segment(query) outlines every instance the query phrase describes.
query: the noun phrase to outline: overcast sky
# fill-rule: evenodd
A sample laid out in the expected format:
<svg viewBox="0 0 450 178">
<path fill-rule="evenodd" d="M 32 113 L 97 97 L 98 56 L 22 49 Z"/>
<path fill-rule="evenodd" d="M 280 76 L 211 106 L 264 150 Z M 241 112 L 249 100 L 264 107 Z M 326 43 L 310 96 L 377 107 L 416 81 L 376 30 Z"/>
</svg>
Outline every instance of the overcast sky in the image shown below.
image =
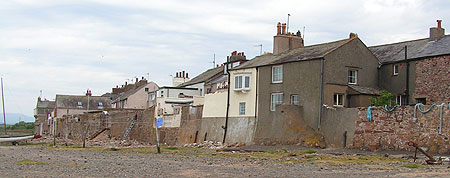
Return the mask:
<svg viewBox="0 0 450 178">
<path fill-rule="evenodd" d="M 358 33 L 361 40 L 368 46 L 428 37 L 430 27 L 436 26 L 436 19 L 443 19 L 443 28 L 450 30 L 450 2 L 446 0 L 337 0 L 303 1 L 260 0 L 256 1 L 231 0 L 223 1 L 201 0 L 180 1 L 170 0 L 95 0 L 91 1 L 77 0 L 33 0 L 1 0 L 0 5 L 0 74 L 4 79 L 6 109 L 7 113 L 21 113 L 32 116 L 41 89 L 45 98 L 54 99 L 56 94 L 82 95 L 89 87 L 95 96 L 111 91 L 112 87 L 123 84 L 128 78 L 148 76 L 161 86 L 171 84 L 171 77 L 175 72 L 185 70 L 191 78 L 212 67 L 214 53 L 218 63 L 222 63 L 233 50 L 244 51 L 248 59 L 260 54 L 260 49 L 257 45 L 262 44 L 264 52 L 272 52 L 272 39 L 276 32 L 276 22 L 287 22 L 287 13 L 291 14 L 289 31 L 305 30 L 305 46 L 348 38 L 350 32 Z"/>
</svg>

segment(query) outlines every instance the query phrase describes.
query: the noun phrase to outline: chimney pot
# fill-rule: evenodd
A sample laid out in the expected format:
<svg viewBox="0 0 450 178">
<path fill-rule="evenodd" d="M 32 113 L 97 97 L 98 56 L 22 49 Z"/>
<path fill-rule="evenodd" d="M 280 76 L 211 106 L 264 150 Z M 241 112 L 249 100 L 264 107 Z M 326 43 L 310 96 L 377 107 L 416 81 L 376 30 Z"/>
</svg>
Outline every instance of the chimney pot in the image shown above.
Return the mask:
<svg viewBox="0 0 450 178">
<path fill-rule="evenodd" d="M 281 35 L 281 24 L 282 23 L 278 22 L 277 27 L 277 35 Z"/>
<path fill-rule="evenodd" d="M 356 33 L 350 33 L 349 35 L 349 39 L 354 38 L 358 36 Z"/>
<path fill-rule="evenodd" d="M 286 23 L 283 23 L 282 26 L 282 35 L 286 35 Z"/>
<path fill-rule="evenodd" d="M 183 71 L 183 75 L 182 75 L 184 79 L 185 77 L 185 71 Z"/>
<path fill-rule="evenodd" d="M 233 56 L 237 55 L 237 51 L 234 51 L 230 54 Z"/>
<path fill-rule="evenodd" d="M 186 73 L 186 78 L 190 78 L 188 76 L 188 73 Z"/>
<path fill-rule="evenodd" d="M 442 20 L 437 20 L 437 27 L 440 28 L 441 28 L 441 24 Z"/>
</svg>

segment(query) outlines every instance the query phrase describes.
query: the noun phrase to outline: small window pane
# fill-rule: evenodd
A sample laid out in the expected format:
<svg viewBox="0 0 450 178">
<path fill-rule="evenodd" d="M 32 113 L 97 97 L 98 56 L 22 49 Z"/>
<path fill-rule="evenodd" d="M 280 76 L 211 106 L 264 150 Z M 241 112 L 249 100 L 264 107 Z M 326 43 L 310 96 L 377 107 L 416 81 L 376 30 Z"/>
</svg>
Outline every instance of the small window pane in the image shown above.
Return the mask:
<svg viewBox="0 0 450 178">
<path fill-rule="evenodd" d="M 78 102 L 77 103 L 78 106 L 82 106 L 82 102 L 80 101 Z"/>
<path fill-rule="evenodd" d="M 295 105 L 299 105 L 299 96 L 297 95 L 292 95 L 291 98 L 291 104 Z"/>
<path fill-rule="evenodd" d="M 281 93 L 275 93 L 271 95 L 271 111 L 275 111 L 276 107 L 276 105 L 284 103 L 283 102 L 283 94 Z"/>
<path fill-rule="evenodd" d="M 393 75 L 398 75 L 399 70 L 399 66 L 397 63 L 395 66 L 394 64 Z"/>
<path fill-rule="evenodd" d="M 355 70 L 349 70 L 348 73 L 348 83 L 351 84 L 356 84 L 357 82 L 357 71 Z"/>
<path fill-rule="evenodd" d="M 250 88 L 250 76 L 245 76 L 245 84 L 244 88 L 248 88 L 246 89 Z"/>
<path fill-rule="evenodd" d="M 235 89 L 239 89 L 239 81 L 238 83 L 239 76 L 235 76 Z"/>
<path fill-rule="evenodd" d="M 282 78 L 283 80 L 282 75 L 283 77 L 282 72 L 282 66 L 273 66 L 272 69 L 272 82 L 282 82 Z"/>
<path fill-rule="evenodd" d="M 239 114 L 241 115 L 245 115 L 245 102 L 241 103 L 239 103 Z"/>
</svg>

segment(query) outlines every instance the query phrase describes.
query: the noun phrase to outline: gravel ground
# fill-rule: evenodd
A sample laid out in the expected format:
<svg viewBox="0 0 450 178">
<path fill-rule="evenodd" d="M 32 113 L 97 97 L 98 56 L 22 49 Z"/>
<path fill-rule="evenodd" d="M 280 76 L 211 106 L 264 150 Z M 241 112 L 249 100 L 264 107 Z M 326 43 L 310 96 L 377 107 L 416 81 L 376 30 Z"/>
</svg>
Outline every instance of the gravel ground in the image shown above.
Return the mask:
<svg viewBox="0 0 450 178">
<path fill-rule="evenodd" d="M 450 177 L 450 169 L 445 165 L 426 166 L 425 168 L 405 168 L 401 166 L 412 162 L 407 160 L 401 161 L 390 161 L 398 158 L 394 158 L 382 156 L 373 156 L 377 158 L 385 158 L 389 161 L 371 161 L 367 163 L 359 163 L 347 162 L 358 157 L 354 156 L 346 162 L 339 162 L 343 156 L 337 156 L 326 153 L 317 153 L 305 154 L 301 153 L 293 154 L 289 151 L 245 153 L 218 152 L 209 149 L 165 147 L 162 154 L 155 154 L 156 148 L 118 148 L 120 150 L 99 148 L 90 148 L 86 149 L 61 147 L 57 148 L 45 145 L 29 145 L 27 146 L 0 146 L 0 177 L 331 177 L 335 178 L 344 177 Z M 334 156 L 332 162 L 315 159 L 322 156 L 328 157 Z"/>
</svg>

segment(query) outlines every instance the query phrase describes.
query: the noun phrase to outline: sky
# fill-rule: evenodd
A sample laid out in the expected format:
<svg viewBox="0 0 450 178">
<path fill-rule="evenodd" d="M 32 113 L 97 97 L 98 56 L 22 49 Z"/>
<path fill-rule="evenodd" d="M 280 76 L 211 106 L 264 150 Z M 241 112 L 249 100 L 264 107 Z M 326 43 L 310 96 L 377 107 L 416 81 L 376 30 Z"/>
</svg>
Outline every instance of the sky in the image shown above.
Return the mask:
<svg viewBox="0 0 450 178">
<path fill-rule="evenodd" d="M 350 32 L 357 33 L 360 39 L 368 46 L 425 38 L 429 36 L 429 28 L 436 26 L 436 19 L 443 19 L 442 27 L 450 30 L 450 2 L 446 0 L 334 0 L 306 1 L 260 0 L 256 1 L 234 0 L 221 1 L 209 0 L 157 0 L 34 0 L 1 0 L 0 6 L 0 75 L 4 81 L 5 108 L 7 113 L 19 113 L 32 116 L 38 96 L 52 100 L 59 94 L 83 95 L 87 89 L 92 90 L 93 95 L 101 95 L 135 77 L 145 77 L 161 86 L 171 86 L 171 76 L 180 71 L 187 71 L 191 78 L 213 67 L 214 56 L 217 63 L 223 63 L 232 51 L 244 52 L 248 60 L 260 54 L 260 43 L 263 47 L 263 52 L 272 52 L 273 40 L 278 22 L 286 23 L 290 13 L 289 28 L 292 33 L 298 30 L 304 33 L 305 45 L 318 44 L 348 38 Z"/>
</svg>

